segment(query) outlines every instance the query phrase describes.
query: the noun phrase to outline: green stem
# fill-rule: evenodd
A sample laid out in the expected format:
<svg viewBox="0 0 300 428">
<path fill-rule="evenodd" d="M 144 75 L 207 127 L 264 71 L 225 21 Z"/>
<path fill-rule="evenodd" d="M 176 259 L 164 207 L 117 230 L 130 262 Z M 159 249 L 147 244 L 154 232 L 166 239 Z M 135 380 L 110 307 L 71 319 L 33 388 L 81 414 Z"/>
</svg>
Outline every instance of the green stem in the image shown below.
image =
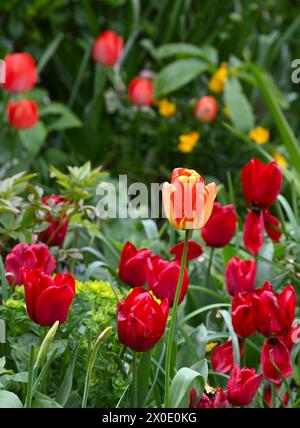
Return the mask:
<svg viewBox="0 0 300 428">
<path fill-rule="evenodd" d="M 165 408 L 169 407 L 169 396 L 170 376 L 171 370 L 172 352 L 172 348 L 174 337 L 176 319 L 178 304 L 183 278 L 185 268 L 187 259 L 188 243 L 191 236 L 192 232 L 191 230 L 186 230 L 183 251 L 182 255 L 180 272 L 177 285 L 174 301 L 172 312 L 170 327 L 168 337 L 167 343 L 166 358 L 165 381 Z"/>
<path fill-rule="evenodd" d="M 133 408 L 137 408 L 138 406 L 138 365 L 137 361 L 138 357 L 137 351 L 133 353 L 132 368 L 132 381 L 133 385 L 132 406 Z"/>
<path fill-rule="evenodd" d="M 33 393 L 33 385 L 35 381 L 35 377 L 36 373 L 34 362 L 34 346 L 32 346 L 31 349 L 29 361 L 28 374 L 27 392 L 25 402 L 25 408 L 31 408 L 32 397 Z"/>
<path fill-rule="evenodd" d="M 211 271 L 212 263 L 214 252 L 214 247 L 211 247 L 210 249 L 210 253 L 208 266 L 206 274 L 206 279 L 205 284 L 206 282 L 206 287 L 209 288 L 210 282 Z"/>
<path fill-rule="evenodd" d="M 271 384 L 271 392 L 272 404 L 272 408 L 276 408 L 277 406 L 276 407 L 277 401 L 276 386 L 273 384 Z"/>
</svg>

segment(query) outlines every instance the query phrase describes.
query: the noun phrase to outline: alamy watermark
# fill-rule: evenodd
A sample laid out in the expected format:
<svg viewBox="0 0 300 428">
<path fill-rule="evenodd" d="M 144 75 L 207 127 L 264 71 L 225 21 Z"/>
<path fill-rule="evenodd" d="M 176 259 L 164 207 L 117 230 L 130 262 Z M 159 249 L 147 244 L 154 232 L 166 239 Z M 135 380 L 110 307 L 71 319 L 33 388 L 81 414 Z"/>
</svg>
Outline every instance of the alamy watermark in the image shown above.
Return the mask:
<svg viewBox="0 0 300 428">
<path fill-rule="evenodd" d="M 291 64 L 291 66 L 294 70 L 291 75 L 291 79 L 294 84 L 296 84 L 300 83 L 300 59 L 294 59 Z"/>
</svg>

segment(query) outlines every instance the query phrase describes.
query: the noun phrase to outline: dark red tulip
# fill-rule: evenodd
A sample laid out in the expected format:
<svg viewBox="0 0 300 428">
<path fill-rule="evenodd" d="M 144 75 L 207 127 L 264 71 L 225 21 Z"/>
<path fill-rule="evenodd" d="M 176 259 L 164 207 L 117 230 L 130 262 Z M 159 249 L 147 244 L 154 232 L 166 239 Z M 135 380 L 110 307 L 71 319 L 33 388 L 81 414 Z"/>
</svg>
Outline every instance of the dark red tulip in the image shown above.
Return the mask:
<svg viewBox="0 0 300 428">
<path fill-rule="evenodd" d="M 234 366 L 234 362 L 232 341 L 230 340 L 213 349 L 211 357 L 211 362 L 213 367 L 216 372 L 224 373 L 225 374 L 231 371 Z M 242 357 L 244 349 L 241 342 L 239 344 L 239 352 Z"/>
<path fill-rule="evenodd" d="M 43 270 L 46 274 L 51 275 L 55 271 L 56 267 L 56 262 L 49 249 L 47 245 L 40 243 L 30 245 L 26 243 L 20 243 L 16 245 L 6 257 L 5 264 L 5 271 L 13 274 L 14 277 L 8 276 L 8 280 L 11 284 L 20 285 L 22 284 L 22 279 L 21 270 L 22 268 L 35 269 L 35 268 Z"/>
<path fill-rule="evenodd" d="M 197 404 L 195 401 L 196 401 L 196 392 L 194 388 L 192 388 L 190 392 L 190 399 L 189 408 L 225 408 L 229 407 L 229 403 L 227 399 L 226 392 L 225 392 L 220 388 L 211 388 L 211 392 L 209 392 L 205 391 L 202 395 Z"/>
<path fill-rule="evenodd" d="M 274 241 L 279 241 L 281 237 L 282 233 L 282 231 L 279 219 L 277 217 L 270 214 L 269 210 L 265 210 L 264 213 L 264 222 L 266 231 L 270 238 Z"/>
<path fill-rule="evenodd" d="M 245 221 L 244 228 L 244 245 L 252 254 L 256 255 L 259 251 L 264 241 L 264 222 L 263 213 L 259 211 L 251 210 L 248 214 Z"/>
<path fill-rule="evenodd" d="M 271 338 L 266 340 L 262 348 L 261 353 L 260 361 L 261 363 L 262 373 L 265 379 L 279 386 L 282 382 L 282 379 L 277 369 L 278 368 L 282 375 L 286 378 L 292 375 L 292 370 L 290 353 L 288 349 L 284 343 L 276 338 Z"/>
<path fill-rule="evenodd" d="M 216 99 L 212 96 L 202 96 L 197 102 L 195 106 L 194 114 L 197 120 L 204 123 L 210 123 L 214 121 L 217 115 L 218 109 L 218 103 Z"/>
<path fill-rule="evenodd" d="M 154 100 L 153 89 L 153 83 L 149 80 L 141 77 L 137 77 L 132 79 L 129 85 L 128 91 L 129 97 L 133 104 L 140 106 L 148 106 L 152 104 Z"/>
<path fill-rule="evenodd" d="M 263 287 L 255 292 L 253 296 L 253 302 L 257 329 L 260 333 L 267 337 L 289 334 L 295 315 L 296 295 L 294 288 L 290 284 L 277 296 L 273 291 L 273 287 L 268 281 Z"/>
<path fill-rule="evenodd" d="M 34 60 L 30 54 L 26 53 L 14 53 L 8 55 L 4 58 L 5 68 L 5 82 L 3 85 L 6 90 L 13 93 L 18 93 L 25 92 L 31 90 L 35 86 L 37 79 L 37 69 L 36 64 Z"/>
<path fill-rule="evenodd" d="M 147 270 L 147 259 L 152 255 L 152 251 L 145 248 L 138 251 L 134 245 L 127 241 L 124 246 L 122 252 L 120 256 L 119 271 L 119 276 L 122 281 L 128 285 L 135 287 L 141 287 L 146 282 Z"/>
<path fill-rule="evenodd" d="M 223 247 L 227 245 L 232 238 L 235 232 L 237 223 L 237 216 L 233 205 L 227 205 L 223 206 L 219 203 L 215 202 L 213 208 L 211 216 L 201 231 L 202 237 L 208 246 L 213 247 Z"/>
<path fill-rule="evenodd" d="M 272 407 L 272 396 L 271 387 L 267 387 L 264 393 L 264 400 L 268 407 Z M 288 404 L 289 398 L 288 391 L 287 393 L 286 391 L 281 400 L 282 404 L 286 406 Z M 280 385 L 276 386 L 276 392 L 278 396 L 280 392 Z M 281 405 L 280 407 L 282 407 Z"/>
<path fill-rule="evenodd" d="M 256 275 L 256 260 L 242 260 L 235 256 L 228 262 L 226 269 L 225 276 L 227 289 L 229 294 L 233 295 L 237 292 L 243 292 L 245 291 L 249 292 L 253 291 L 255 287 Z"/>
<path fill-rule="evenodd" d="M 101 64 L 106 67 L 111 67 L 115 65 L 119 60 L 122 54 L 123 48 L 123 38 L 112 31 L 108 30 L 100 34 L 100 35 L 96 40 L 93 46 L 93 50 L 92 55 L 93 55 L 93 59 Z"/>
<path fill-rule="evenodd" d="M 242 168 L 242 188 L 245 198 L 250 205 L 261 208 L 267 208 L 273 205 L 281 189 L 283 180 L 282 172 L 275 161 L 266 165 L 257 159 L 253 158 Z"/>
<path fill-rule="evenodd" d="M 295 344 L 300 342 L 300 326 L 298 325 L 294 325 L 287 334 L 282 336 L 278 336 L 278 338 L 281 342 L 285 344 L 288 350 L 291 351 L 293 347 Z"/>
<path fill-rule="evenodd" d="M 65 322 L 68 314 L 69 308 L 75 295 L 75 278 L 70 274 L 58 274 L 53 278 L 39 269 L 29 270 L 23 267 L 22 271 L 22 275 L 25 291 L 26 306 L 28 314 L 32 321 L 43 326 L 52 326 L 57 320 L 61 324 Z"/>
<path fill-rule="evenodd" d="M 167 261 L 163 260 L 158 256 L 151 258 L 153 259 L 148 258 L 147 263 L 147 281 L 149 289 L 153 292 L 155 296 L 162 300 L 163 299 L 167 299 L 170 306 L 173 306 L 176 291 L 180 270 L 180 262 L 176 261 Z M 188 290 L 189 278 L 187 268 L 185 268 L 181 288 L 181 290 L 178 303 L 181 303 L 185 296 Z"/>
<path fill-rule="evenodd" d="M 160 339 L 164 332 L 169 312 L 169 307 L 167 298 L 160 302 L 148 291 L 136 286 L 126 298 L 124 302 L 119 302 L 117 308 L 117 316 L 118 334 L 120 342 L 125 345 L 138 352 L 145 352 L 154 346 Z"/>
<path fill-rule="evenodd" d="M 27 99 L 23 99 L 16 102 L 9 101 L 7 105 L 7 111 L 8 123 L 13 127 L 19 130 L 24 130 L 29 129 L 33 127 L 37 124 L 38 120 L 38 108 L 34 100 Z"/>
<path fill-rule="evenodd" d="M 231 312 L 232 322 L 233 327 L 237 335 L 243 338 L 250 336 L 256 331 L 256 324 L 255 315 L 253 307 L 253 292 L 247 293 L 248 292 L 240 293 L 236 292 L 232 300 L 232 308 Z"/>
<path fill-rule="evenodd" d="M 262 375 L 258 375 L 254 369 L 244 368 L 240 368 L 240 366 L 236 365 L 233 370 L 228 381 L 227 386 L 227 397 L 230 403 L 236 406 L 246 406 L 250 404 L 253 400 L 256 393 L 260 385 L 262 379 Z"/>
<path fill-rule="evenodd" d="M 47 215 L 46 220 L 49 224 L 50 223 L 49 227 L 39 235 L 39 239 L 44 242 L 51 246 L 62 246 L 67 232 L 69 222 L 66 218 L 66 212 L 60 212 L 56 218 L 51 215 Z M 42 204 L 51 206 L 57 208 L 63 207 L 66 203 L 66 201 L 53 194 L 49 196 L 42 199 Z"/>
<path fill-rule="evenodd" d="M 190 239 L 188 242 L 188 246 L 187 259 L 189 261 L 193 260 L 199 257 L 203 254 L 203 251 L 202 246 L 195 241 Z M 183 251 L 184 243 L 183 241 L 176 244 L 171 248 L 169 252 L 173 255 L 174 255 L 174 260 L 181 261 Z"/>
</svg>

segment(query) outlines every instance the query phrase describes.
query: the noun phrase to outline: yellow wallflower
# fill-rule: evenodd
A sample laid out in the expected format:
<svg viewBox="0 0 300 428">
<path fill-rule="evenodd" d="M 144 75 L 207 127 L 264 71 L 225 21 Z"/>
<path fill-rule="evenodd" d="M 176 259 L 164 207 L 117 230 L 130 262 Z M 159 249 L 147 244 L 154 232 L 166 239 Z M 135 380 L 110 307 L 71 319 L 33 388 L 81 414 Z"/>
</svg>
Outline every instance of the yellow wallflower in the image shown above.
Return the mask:
<svg viewBox="0 0 300 428">
<path fill-rule="evenodd" d="M 172 116 L 176 111 L 176 104 L 172 102 L 171 102 L 167 99 L 160 99 L 162 100 L 158 100 L 157 103 L 159 110 L 160 115 L 167 117 Z"/>
<path fill-rule="evenodd" d="M 198 132 L 194 131 L 191 132 L 187 134 L 181 134 L 179 137 L 179 143 L 178 148 L 181 152 L 185 153 L 189 153 L 193 150 L 197 143 L 200 137 L 200 135 Z"/>
<path fill-rule="evenodd" d="M 209 89 L 213 92 L 218 93 L 222 93 L 224 89 L 224 87 L 227 77 L 227 63 L 223 62 L 215 73 L 214 73 L 209 82 Z"/>
<path fill-rule="evenodd" d="M 250 138 L 258 144 L 264 144 L 268 142 L 269 142 L 270 135 L 269 130 L 262 127 L 257 127 L 253 129 L 252 129 L 249 134 Z"/>
<path fill-rule="evenodd" d="M 214 349 L 218 344 L 218 342 L 211 342 L 206 345 L 206 350 L 205 348 L 206 353 L 208 353 Z"/>
<path fill-rule="evenodd" d="M 283 155 L 277 151 L 276 150 L 273 154 L 273 156 L 277 163 L 280 167 L 285 168 L 287 167 L 287 162 Z"/>
</svg>

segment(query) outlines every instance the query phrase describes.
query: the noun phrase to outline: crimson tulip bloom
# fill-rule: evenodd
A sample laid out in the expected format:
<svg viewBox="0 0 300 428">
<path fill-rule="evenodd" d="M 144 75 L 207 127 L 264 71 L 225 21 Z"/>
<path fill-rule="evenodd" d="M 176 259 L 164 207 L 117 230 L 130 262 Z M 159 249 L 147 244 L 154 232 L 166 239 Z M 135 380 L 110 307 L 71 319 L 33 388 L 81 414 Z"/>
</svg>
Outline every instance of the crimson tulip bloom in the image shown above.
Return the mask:
<svg viewBox="0 0 300 428">
<path fill-rule="evenodd" d="M 31 90 L 35 86 L 37 79 L 37 69 L 36 64 L 34 60 L 30 54 L 26 53 L 16 53 L 8 55 L 4 58 L 5 68 L 5 74 L 6 80 L 3 85 L 6 90 L 13 93 L 18 93 L 25 92 Z"/>
<path fill-rule="evenodd" d="M 93 55 L 93 59 L 101 64 L 106 67 L 111 67 L 115 65 L 119 60 L 122 54 L 123 50 L 123 38 L 112 31 L 108 30 L 100 34 L 100 35 L 96 40 L 93 46 L 93 50 L 92 55 Z"/>
<path fill-rule="evenodd" d="M 147 281 L 149 289 L 160 299 L 167 299 L 170 306 L 173 306 L 180 270 L 180 262 L 176 261 L 167 261 L 163 260 L 159 257 L 148 258 L 147 263 Z M 181 289 L 178 303 L 181 303 L 185 296 L 188 290 L 189 280 L 188 272 L 186 267 L 185 267 Z"/>
<path fill-rule="evenodd" d="M 34 100 L 27 99 L 23 99 L 16 102 L 8 102 L 7 107 L 7 115 L 9 124 L 13 127 L 19 130 L 23 130 L 32 128 L 37 124 L 38 120 L 38 108 Z"/>
<path fill-rule="evenodd" d="M 227 399 L 226 392 L 225 392 L 220 388 L 218 388 L 214 389 L 212 387 L 210 392 L 204 392 L 201 397 L 197 404 L 195 402 L 196 396 L 196 392 L 194 388 L 192 388 L 190 392 L 190 399 L 189 408 L 225 408 L 229 407 L 229 403 Z"/>
<path fill-rule="evenodd" d="M 278 336 L 278 339 L 283 343 L 284 343 L 288 350 L 291 351 L 294 345 L 300 341 L 300 326 L 298 325 L 293 325 L 291 329 L 287 334 L 282 336 Z"/>
<path fill-rule="evenodd" d="M 248 214 L 245 221 L 244 228 L 244 234 L 243 238 L 245 247 L 253 254 L 256 255 L 259 251 L 264 241 L 264 220 L 262 211 L 257 212 L 256 210 L 251 210 Z"/>
<path fill-rule="evenodd" d="M 228 381 L 227 386 L 227 397 L 230 403 L 237 406 L 244 406 L 249 405 L 252 401 L 260 385 L 262 379 L 262 375 L 258 375 L 254 369 L 244 368 L 240 368 L 240 366 L 236 365 L 233 370 Z"/>
<path fill-rule="evenodd" d="M 120 342 L 125 345 L 138 352 L 146 352 L 156 344 L 163 334 L 165 329 L 169 312 L 169 307 L 167 298 L 160 302 L 153 295 L 143 288 L 135 287 L 123 302 L 119 302 L 117 308 L 117 316 L 118 334 Z"/>
<path fill-rule="evenodd" d="M 128 91 L 129 97 L 132 103 L 141 106 L 148 106 L 153 104 L 154 100 L 153 87 L 153 83 L 149 80 L 141 77 L 137 77 L 132 79 L 129 85 Z"/>
<path fill-rule="evenodd" d="M 264 214 L 264 223 L 266 231 L 269 236 L 273 241 L 277 242 L 280 240 L 282 233 L 280 222 L 278 218 L 277 217 L 270 214 L 269 210 L 265 210 L 263 216 Z"/>
<path fill-rule="evenodd" d="M 235 256 L 228 262 L 226 269 L 225 276 L 227 289 L 229 294 L 233 295 L 237 292 L 250 292 L 254 290 L 256 278 L 256 260 L 242 260 Z"/>
<path fill-rule="evenodd" d="M 188 241 L 187 260 L 191 261 L 199 257 L 203 254 L 203 251 L 202 246 L 195 241 L 191 239 Z M 169 252 L 173 255 L 174 255 L 174 260 L 181 261 L 184 246 L 184 242 L 183 241 L 176 244 L 171 248 Z"/>
<path fill-rule="evenodd" d="M 253 158 L 242 168 L 242 189 L 247 202 L 254 207 L 267 208 L 273 205 L 281 189 L 283 180 L 282 172 L 275 161 L 271 162 L 266 165 L 257 159 Z"/>
<path fill-rule="evenodd" d="M 13 277 L 9 276 L 8 281 L 12 284 L 14 281 L 15 285 L 20 285 L 23 283 L 22 280 L 21 270 L 24 266 L 24 268 L 33 269 L 37 268 L 43 270 L 46 274 L 51 275 L 55 271 L 56 267 L 56 262 L 49 249 L 47 245 L 40 243 L 30 245 L 26 243 L 20 243 L 16 245 L 6 257 L 5 264 L 5 271 L 13 274 Z"/>
<path fill-rule="evenodd" d="M 216 99 L 212 96 L 204 96 L 198 100 L 195 106 L 194 114 L 197 120 L 198 120 L 204 123 L 210 123 L 215 120 L 218 110 L 218 103 Z"/>
<path fill-rule="evenodd" d="M 279 386 L 282 382 L 282 379 L 277 369 L 277 367 L 285 378 L 286 378 L 292 375 L 292 369 L 290 353 L 288 349 L 284 343 L 276 338 L 271 338 L 266 340 L 262 348 L 260 360 L 262 369 L 263 376 L 269 381 Z"/>
<path fill-rule="evenodd" d="M 213 367 L 216 372 L 224 373 L 225 374 L 231 371 L 234 366 L 233 348 L 231 339 L 221 345 L 213 349 L 211 357 L 211 362 Z M 240 341 L 239 346 L 240 355 L 242 356 L 244 351 L 243 345 Z"/>
<path fill-rule="evenodd" d="M 66 218 L 66 212 L 60 215 L 58 219 L 54 218 L 51 214 L 46 217 L 46 221 L 50 224 L 48 228 L 39 235 L 39 239 L 44 242 L 51 246 L 62 246 L 68 229 L 69 222 Z M 48 196 L 42 199 L 42 205 L 50 205 L 54 206 L 66 204 L 66 201 L 53 194 L 50 196 Z"/>
<path fill-rule="evenodd" d="M 135 246 L 128 241 L 127 241 L 124 246 L 120 256 L 119 269 L 119 276 L 122 281 L 128 285 L 135 287 L 139 287 L 143 286 L 146 281 L 147 273 L 147 259 L 152 255 L 152 251 L 148 249 L 144 248 L 138 251 Z"/>
<path fill-rule="evenodd" d="M 235 232 L 237 223 L 237 216 L 233 205 L 229 205 L 223 206 L 219 203 L 214 203 L 212 213 L 209 219 L 204 227 L 202 228 L 201 233 L 202 237 L 208 246 L 220 248 L 225 246 L 229 243 L 233 236 Z"/>
<path fill-rule="evenodd" d="M 233 328 L 237 335 L 243 338 L 250 336 L 256 331 L 256 322 L 255 315 L 253 307 L 253 292 L 248 293 L 246 292 L 240 293 L 236 292 L 232 300 L 231 315 Z"/>
<path fill-rule="evenodd" d="M 75 295 L 75 280 L 71 274 L 58 274 L 53 278 L 39 269 L 30 270 L 26 268 L 22 268 L 22 275 L 25 291 L 26 306 L 28 314 L 32 321 L 43 326 L 51 326 L 58 320 L 60 324 L 64 323 L 67 317 L 69 309 Z"/>
<path fill-rule="evenodd" d="M 273 291 L 272 285 L 267 281 L 262 288 L 257 290 L 253 297 L 253 302 L 257 329 L 260 333 L 267 337 L 289 334 L 295 315 L 296 295 L 294 288 L 289 284 L 280 294 L 276 295 Z"/>
</svg>

